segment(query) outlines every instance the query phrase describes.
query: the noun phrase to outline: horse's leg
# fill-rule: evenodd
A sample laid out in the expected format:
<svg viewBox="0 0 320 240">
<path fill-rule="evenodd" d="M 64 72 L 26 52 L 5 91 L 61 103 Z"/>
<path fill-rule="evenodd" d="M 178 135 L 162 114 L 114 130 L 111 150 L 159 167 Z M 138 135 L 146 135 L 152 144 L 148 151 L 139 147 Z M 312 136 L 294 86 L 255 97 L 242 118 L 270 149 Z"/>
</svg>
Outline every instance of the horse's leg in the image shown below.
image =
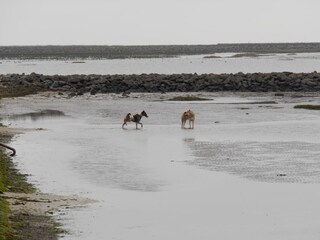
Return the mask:
<svg viewBox="0 0 320 240">
<path fill-rule="evenodd" d="M 184 129 L 185 127 L 186 122 L 187 121 L 183 120 L 181 122 L 181 128 Z"/>
<path fill-rule="evenodd" d="M 125 124 L 127 127 L 127 123 L 132 121 L 128 120 L 124 120 L 124 122 L 122 126 L 123 128 Z"/>
<path fill-rule="evenodd" d="M 142 128 L 143 126 L 143 124 L 139 122 L 136 122 L 136 129 L 138 129 L 138 125 L 139 123 Z"/>
</svg>

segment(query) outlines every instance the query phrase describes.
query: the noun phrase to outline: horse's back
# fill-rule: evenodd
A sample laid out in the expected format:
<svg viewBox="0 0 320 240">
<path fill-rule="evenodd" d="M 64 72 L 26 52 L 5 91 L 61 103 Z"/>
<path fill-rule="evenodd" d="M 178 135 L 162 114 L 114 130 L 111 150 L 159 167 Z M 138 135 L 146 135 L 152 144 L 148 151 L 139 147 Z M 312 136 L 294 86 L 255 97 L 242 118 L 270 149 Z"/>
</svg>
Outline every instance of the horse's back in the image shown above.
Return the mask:
<svg viewBox="0 0 320 240">
<path fill-rule="evenodd" d="M 142 117 L 138 114 L 135 114 L 133 117 L 133 122 L 140 122 L 141 118 Z"/>
<path fill-rule="evenodd" d="M 191 120 L 195 120 L 195 113 L 193 111 L 189 110 L 188 113 L 189 119 Z"/>
<path fill-rule="evenodd" d="M 124 122 L 130 122 L 131 120 L 131 113 L 127 113 L 124 119 Z"/>
<path fill-rule="evenodd" d="M 181 117 L 181 121 L 184 122 L 188 119 L 188 116 L 187 112 L 184 112 Z"/>
</svg>

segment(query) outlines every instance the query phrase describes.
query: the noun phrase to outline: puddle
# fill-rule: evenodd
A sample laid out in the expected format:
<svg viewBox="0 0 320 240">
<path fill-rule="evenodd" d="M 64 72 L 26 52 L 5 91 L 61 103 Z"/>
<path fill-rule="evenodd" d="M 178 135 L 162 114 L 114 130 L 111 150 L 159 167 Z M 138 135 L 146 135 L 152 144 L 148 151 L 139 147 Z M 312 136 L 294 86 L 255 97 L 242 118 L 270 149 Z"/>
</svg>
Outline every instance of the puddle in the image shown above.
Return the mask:
<svg viewBox="0 0 320 240">
<path fill-rule="evenodd" d="M 53 110 L 47 109 L 45 110 L 38 111 L 36 112 L 32 112 L 20 114 L 15 114 L 8 117 L 4 120 L 18 121 L 25 120 L 37 121 L 42 120 L 47 118 L 51 118 L 62 117 L 66 116 L 64 112 L 57 110 Z"/>
</svg>

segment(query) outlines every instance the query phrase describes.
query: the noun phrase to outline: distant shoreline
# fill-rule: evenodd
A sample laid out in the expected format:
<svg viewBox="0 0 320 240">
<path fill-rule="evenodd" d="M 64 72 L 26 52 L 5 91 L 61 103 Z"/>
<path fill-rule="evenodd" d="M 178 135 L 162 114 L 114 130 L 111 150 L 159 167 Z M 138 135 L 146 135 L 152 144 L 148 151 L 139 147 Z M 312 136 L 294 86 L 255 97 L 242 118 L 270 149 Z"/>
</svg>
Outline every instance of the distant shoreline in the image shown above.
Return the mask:
<svg viewBox="0 0 320 240">
<path fill-rule="evenodd" d="M 210 55 L 218 53 L 235 53 L 260 54 L 283 53 L 293 54 L 296 53 L 303 53 L 320 52 L 320 42 L 314 42 L 312 43 L 245 43 L 223 44 L 201 45 L 141 45 L 133 46 L 81 45 L 57 46 L 59 45 L 39 46 L 0 46 L 0 59 L 115 59 L 138 58 L 161 58 L 174 57 L 186 55 L 202 55 L 206 54 Z"/>
</svg>

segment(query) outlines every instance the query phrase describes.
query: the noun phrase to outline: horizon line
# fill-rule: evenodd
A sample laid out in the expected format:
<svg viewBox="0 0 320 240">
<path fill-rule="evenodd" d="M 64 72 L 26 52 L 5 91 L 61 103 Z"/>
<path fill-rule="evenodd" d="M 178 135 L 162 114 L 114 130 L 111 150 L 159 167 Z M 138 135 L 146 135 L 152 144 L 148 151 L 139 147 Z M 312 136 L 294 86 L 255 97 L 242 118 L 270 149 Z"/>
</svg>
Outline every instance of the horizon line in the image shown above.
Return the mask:
<svg viewBox="0 0 320 240">
<path fill-rule="evenodd" d="M 39 47 L 44 46 L 42 47 L 53 46 L 107 46 L 114 47 L 112 46 L 121 47 L 128 47 L 149 46 L 204 46 L 225 45 L 238 45 L 269 44 L 320 44 L 320 40 L 319 42 L 241 42 L 227 43 L 223 43 L 201 44 L 203 43 L 195 44 L 127 44 L 129 45 L 123 44 L 34 44 L 26 45 L 22 44 L 16 45 L 18 44 L 12 45 L 0 45 L 0 47 Z"/>
</svg>

